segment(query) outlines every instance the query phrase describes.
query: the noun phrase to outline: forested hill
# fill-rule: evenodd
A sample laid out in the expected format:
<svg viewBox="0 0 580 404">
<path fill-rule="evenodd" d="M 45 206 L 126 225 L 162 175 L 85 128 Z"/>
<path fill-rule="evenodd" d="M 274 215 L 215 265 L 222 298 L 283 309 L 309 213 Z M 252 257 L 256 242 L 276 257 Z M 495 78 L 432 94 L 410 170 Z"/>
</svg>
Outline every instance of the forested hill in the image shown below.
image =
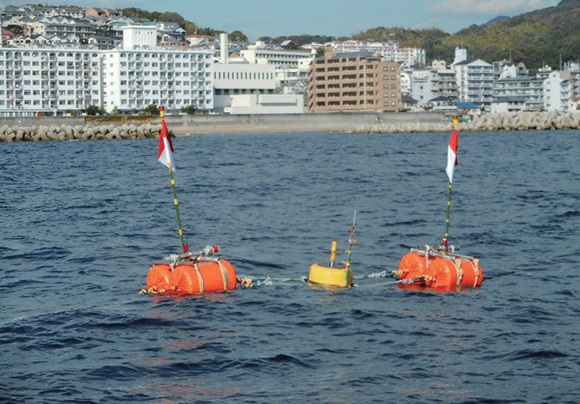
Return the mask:
<svg viewBox="0 0 580 404">
<path fill-rule="evenodd" d="M 511 57 L 514 61 L 525 63 L 528 68 L 538 68 L 546 64 L 558 69 L 560 61 L 580 61 L 580 0 L 563 0 L 556 6 L 542 9 L 487 24 L 471 26 L 452 35 L 438 29 L 416 30 L 400 28 L 374 28 L 353 36 L 353 38 L 363 40 L 382 41 L 393 39 L 400 42 L 401 47 L 420 47 L 426 49 L 427 60 L 442 59 L 451 62 L 454 56 L 454 49 L 460 45 L 468 49 L 468 55 L 470 59 L 480 58 L 489 62 Z"/>
<path fill-rule="evenodd" d="M 402 28 L 394 28 L 376 27 L 352 36 L 353 39 L 376 41 L 396 40 L 403 47 L 417 47 L 425 49 L 428 63 L 434 59 L 442 59 L 449 62 L 453 61 L 455 48 L 459 46 L 467 47 L 469 59 L 480 58 L 489 62 L 511 58 L 517 62 L 524 62 L 528 68 L 535 69 L 547 64 L 555 68 L 559 67 L 560 61 L 580 61 L 580 0 L 563 0 L 556 6 L 538 10 L 510 18 L 499 17 L 481 25 L 473 25 L 452 35 L 439 29 L 428 29 L 418 30 Z M 128 16 L 146 18 L 159 21 L 176 21 L 189 33 L 194 33 L 214 35 L 222 31 L 209 28 L 202 28 L 187 20 L 177 13 L 167 13 L 149 12 L 134 8 L 127 8 L 122 11 Z M 302 36 L 284 36 L 276 38 L 265 37 L 259 38 L 269 43 L 278 43 L 291 38 L 297 46 L 314 41 L 322 44 L 335 38 L 325 36 L 300 35 Z M 247 42 L 247 36 L 238 30 L 229 34 L 232 41 Z"/>
</svg>

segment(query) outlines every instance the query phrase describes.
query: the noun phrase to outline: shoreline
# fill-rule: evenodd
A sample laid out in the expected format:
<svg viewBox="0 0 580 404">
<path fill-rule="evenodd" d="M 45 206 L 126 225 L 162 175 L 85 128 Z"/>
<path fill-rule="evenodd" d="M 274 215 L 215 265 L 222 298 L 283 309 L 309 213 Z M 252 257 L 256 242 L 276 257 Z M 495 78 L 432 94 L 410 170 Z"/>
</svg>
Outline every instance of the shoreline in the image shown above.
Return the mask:
<svg viewBox="0 0 580 404">
<path fill-rule="evenodd" d="M 297 115 L 214 115 L 166 116 L 166 123 L 172 135 L 176 136 L 250 134 L 254 133 L 319 132 L 355 134 L 436 133 L 449 132 L 453 126 L 446 115 L 442 113 L 420 113 L 301 114 Z M 161 127 L 159 117 L 149 116 L 131 117 L 53 117 L 7 118 L 2 119 L 0 129 L 0 143 L 27 141 L 102 140 L 110 140 L 154 138 L 158 137 Z M 525 112 L 519 113 L 486 114 L 472 116 L 470 122 L 460 122 L 460 131 L 465 132 L 547 130 L 561 130 L 580 129 L 580 112 L 568 113 Z"/>
</svg>

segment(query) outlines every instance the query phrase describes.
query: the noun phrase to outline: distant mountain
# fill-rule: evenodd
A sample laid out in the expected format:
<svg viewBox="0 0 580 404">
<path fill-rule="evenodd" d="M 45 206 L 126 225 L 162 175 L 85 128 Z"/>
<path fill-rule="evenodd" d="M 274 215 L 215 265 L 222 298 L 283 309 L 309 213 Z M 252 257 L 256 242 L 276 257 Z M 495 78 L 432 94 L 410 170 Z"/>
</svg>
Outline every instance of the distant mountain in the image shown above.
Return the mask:
<svg viewBox="0 0 580 404">
<path fill-rule="evenodd" d="M 482 25 L 488 26 L 493 24 L 511 18 L 508 16 L 498 16 L 490 20 L 484 24 Z"/>
<path fill-rule="evenodd" d="M 449 62 L 453 60 L 455 48 L 463 45 L 468 51 L 468 58 L 473 59 L 480 58 L 490 63 L 499 60 L 512 58 L 515 62 L 524 62 L 529 69 L 539 68 L 546 64 L 557 67 L 561 57 L 563 61 L 578 61 L 580 57 L 580 0 L 562 0 L 557 6 L 549 7 L 498 21 L 491 24 L 473 25 L 452 35 L 437 29 L 415 30 L 400 28 L 374 28 L 353 36 L 356 39 L 376 41 L 385 41 L 392 38 L 400 42 L 401 47 L 420 47 L 425 49 L 428 61 L 435 59 L 442 59 Z"/>
</svg>

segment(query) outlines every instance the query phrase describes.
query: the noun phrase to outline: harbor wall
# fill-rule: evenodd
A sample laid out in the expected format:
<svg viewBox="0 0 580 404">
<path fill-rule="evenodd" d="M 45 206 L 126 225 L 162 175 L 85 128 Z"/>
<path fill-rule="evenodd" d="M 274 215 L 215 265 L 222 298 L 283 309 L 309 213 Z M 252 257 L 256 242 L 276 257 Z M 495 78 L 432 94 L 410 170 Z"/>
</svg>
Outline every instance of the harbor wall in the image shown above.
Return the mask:
<svg viewBox="0 0 580 404">
<path fill-rule="evenodd" d="M 353 133 L 415 133 L 448 132 L 451 127 L 449 117 L 442 113 L 383 113 L 331 114 L 265 115 L 204 115 L 166 116 L 167 125 L 173 135 L 180 136 L 199 134 L 262 133 L 317 131 Z M 39 117 L 5 118 L 0 119 L 0 142 L 66 140 L 103 140 L 149 138 L 157 137 L 160 129 L 159 117 L 149 116 L 123 117 Z M 460 131 L 546 130 L 580 129 L 580 112 L 570 113 L 525 112 L 525 113 L 507 113 L 466 116 L 469 121 L 460 123 Z"/>
</svg>

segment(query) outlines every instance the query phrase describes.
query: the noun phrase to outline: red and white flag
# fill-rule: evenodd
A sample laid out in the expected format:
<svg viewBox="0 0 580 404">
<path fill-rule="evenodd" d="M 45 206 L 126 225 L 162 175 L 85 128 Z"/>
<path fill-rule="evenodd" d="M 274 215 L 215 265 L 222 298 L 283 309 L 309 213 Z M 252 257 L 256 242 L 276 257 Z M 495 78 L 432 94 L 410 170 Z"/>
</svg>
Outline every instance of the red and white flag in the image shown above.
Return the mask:
<svg viewBox="0 0 580 404">
<path fill-rule="evenodd" d="M 454 168 L 458 163 L 457 153 L 458 147 L 458 131 L 456 128 L 452 133 L 451 137 L 449 141 L 448 150 L 448 159 L 447 163 L 446 172 L 449 178 L 449 182 L 452 183 L 453 181 Z"/>
<path fill-rule="evenodd" d="M 174 149 L 173 148 L 172 142 L 164 119 L 161 121 L 162 127 L 160 134 L 158 148 L 158 161 L 168 167 L 171 167 L 174 172 L 175 170 L 175 166 L 172 153 Z"/>
</svg>

